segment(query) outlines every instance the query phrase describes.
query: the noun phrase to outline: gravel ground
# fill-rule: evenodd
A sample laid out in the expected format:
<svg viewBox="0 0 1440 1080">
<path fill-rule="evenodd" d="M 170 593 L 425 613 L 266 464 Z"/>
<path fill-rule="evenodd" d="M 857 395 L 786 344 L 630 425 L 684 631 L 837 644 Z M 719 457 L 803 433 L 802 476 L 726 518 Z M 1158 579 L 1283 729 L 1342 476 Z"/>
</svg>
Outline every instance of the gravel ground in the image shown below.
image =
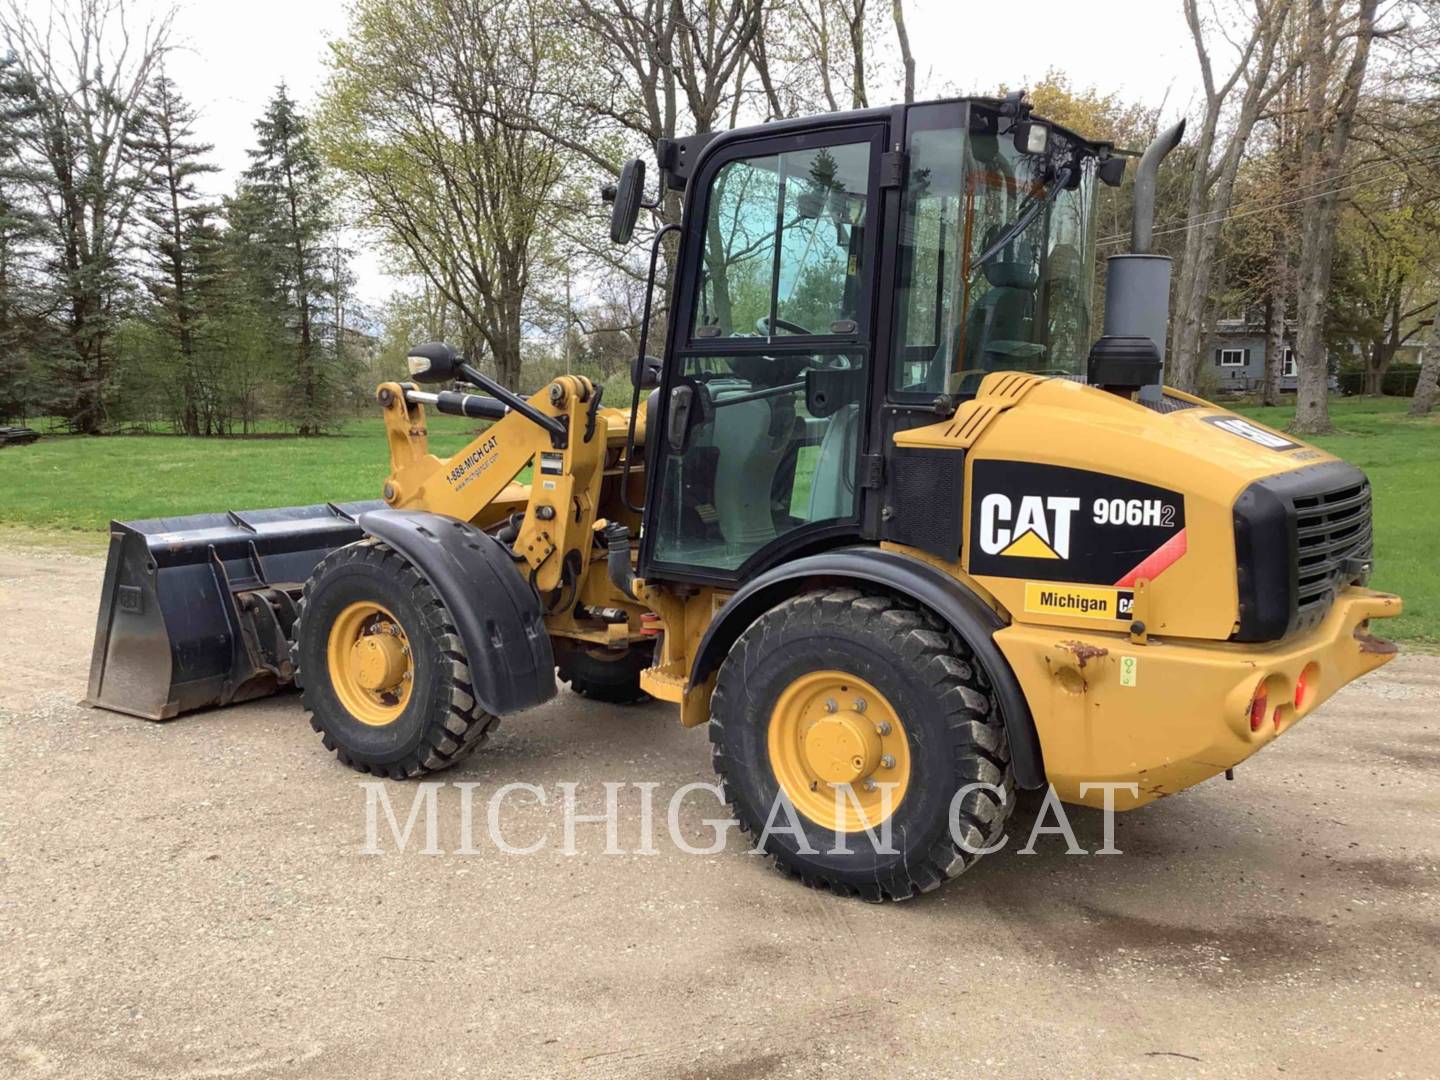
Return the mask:
<svg viewBox="0 0 1440 1080">
<path fill-rule="evenodd" d="M 783 880 L 734 840 L 718 855 L 684 855 L 656 825 L 656 855 L 637 854 L 639 789 L 621 791 L 620 855 L 605 855 L 605 826 L 579 824 L 575 855 L 564 855 L 560 783 L 575 781 L 582 813 L 603 809 L 603 782 L 652 783 L 658 808 L 684 783 L 710 780 L 707 743 L 658 703 L 631 709 L 592 705 L 568 694 L 503 726 L 490 747 L 443 779 L 474 785 L 477 855 L 458 855 L 461 790 L 446 785 L 437 794 L 439 855 L 420 854 L 418 834 L 398 853 L 380 817 L 382 856 L 366 855 L 366 789 L 322 749 L 292 695 L 157 724 L 82 707 L 102 562 L 93 558 L 0 549 L 0 608 L 10 629 L 0 642 L 0 1076 L 352 1077 L 380 1072 L 425 1075 L 717 1078 L 996 1074 L 1032 1076 L 1434 1076 L 1440 1056 L 1440 986 L 1440 658 L 1407 655 L 1353 686 L 1236 774 L 1117 820 L 1118 857 L 1070 857 L 1060 836 L 1041 837 L 1035 855 L 999 854 L 950 887 L 907 904 L 878 906 L 834 899 Z M 486 800 L 512 780 L 544 786 L 549 805 L 516 795 L 504 820 L 511 844 L 547 840 L 535 855 L 505 855 L 483 839 Z M 691 843 L 703 843 L 718 807 L 701 791 L 685 802 L 679 821 Z M 1083 847 L 1101 847 L 1100 816 L 1078 810 L 1071 819 Z M 415 785 L 386 785 L 403 824 Z"/>
</svg>

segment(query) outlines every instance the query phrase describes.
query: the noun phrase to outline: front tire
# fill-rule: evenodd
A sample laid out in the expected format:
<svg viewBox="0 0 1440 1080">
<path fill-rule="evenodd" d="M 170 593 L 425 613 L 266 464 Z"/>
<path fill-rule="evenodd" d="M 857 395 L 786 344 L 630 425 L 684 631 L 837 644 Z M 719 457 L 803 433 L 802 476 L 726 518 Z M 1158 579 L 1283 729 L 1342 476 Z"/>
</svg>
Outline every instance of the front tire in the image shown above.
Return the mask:
<svg viewBox="0 0 1440 1080">
<path fill-rule="evenodd" d="M 712 697 L 710 728 L 714 765 L 735 818 L 753 840 L 765 835 L 764 849 L 784 872 L 812 886 L 871 900 L 902 899 L 937 887 L 972 866 L 980 850 L 998 843 L 1015 801 L 1007 739 L 990 684 L 963 640 L 930 613 L 898 597 L 835 589 L 802 594 L 766 612 L 741 635 L 720 670 Z"/>
<path fill-rule="evenodd" d="M 332 552 L 318 565 L 305 586 L 296 627 L 298 677 L 312 726 L 340 762 L 361 772 L 400 780 L 448 768 L 473 752 L 499 722 L 475 701 L 465 649 L 443 600 L 419 571 L 394 549 L 377 540 L 363 540 Z"/>
</svg>

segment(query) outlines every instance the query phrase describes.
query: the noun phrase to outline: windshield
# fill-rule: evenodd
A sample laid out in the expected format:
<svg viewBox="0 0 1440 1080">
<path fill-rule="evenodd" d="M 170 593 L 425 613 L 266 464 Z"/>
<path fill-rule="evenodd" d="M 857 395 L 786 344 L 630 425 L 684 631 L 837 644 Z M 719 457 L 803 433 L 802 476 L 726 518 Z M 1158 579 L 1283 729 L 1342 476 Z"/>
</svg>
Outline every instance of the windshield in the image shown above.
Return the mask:
<svg viewBox="0 0 1440 1080">
<path fill-rule="evenodd" d="M 1074 161 L 1075 146 L 1068 136 L 1053 129 L 1046 155 L 1023 155 L 1016 147 L 1008 119 L 986 105 L 951 103 L 919 107 L 911 111 L 908 174 L 903 220 L 894 390 L 903 393 L 972 396 L 986 373 L 1003 370 L 1081 377 L 1091 340 L 1091 291 L 1093 279 L 1093 157 L 1084 158 L 1076 187 L 1056 182 Z M 1012 236 L 1006 234 L 1033 210 L 1033 218 Z M 1001 244 L 983 264 L 980 257 Z"/>
</svg>

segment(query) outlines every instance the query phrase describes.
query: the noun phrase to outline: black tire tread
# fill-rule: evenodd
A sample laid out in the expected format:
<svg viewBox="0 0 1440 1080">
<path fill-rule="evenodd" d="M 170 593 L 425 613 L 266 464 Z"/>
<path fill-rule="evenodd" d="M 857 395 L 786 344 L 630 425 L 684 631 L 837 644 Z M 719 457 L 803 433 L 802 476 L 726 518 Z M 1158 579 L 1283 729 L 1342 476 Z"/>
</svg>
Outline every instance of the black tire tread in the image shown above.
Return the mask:
<svg viewBox="0 0 1440 1080">
<path fill-rule="evenodd" d="M 431 722 L 418 749 L 402 761 L 383 765 L 354 761 L 323 727 L 319 720 L 314 685 L 306 686 L 304 672 L 300 669 L 298 644 L 293 653 L 304 709 L 308 712 L 311 728 L 321 735 L 323 744 L 341 763 L 357 771 L 398 780 L 414 778 L 448 768 L 472 754 L 498 726 L 499 718 L 481 709 L 473 694 L 471 675 L 463 643 L 443 600 L 419 571 L 397 551 L 379 540 L 367 539 L 334 550 L 317 565 L 300 600 L 293 638 L 300 642 L 306 609 L 306 598 L 311 584 L 344 563 L 368 562 L 378 573 L 396 578 L 408 592 L 417 609 L 424 613 L 427 630 L 450 662 L 447 712 L 438 723 Z"/>
<path fill-rule="evenodd" d="M 736 679 L 791 631 L 851 620 L 880 625 L 911 666 L 921 671 L 946 707 L 946 722 L 956 738 L 955 790 L 976 781 L 992 784 L 1004 793 L 998 802 L 991 790 L 970 791 L 960 808 L 959 821 L 969 848 L 987 848 L 999 841 L 1015 802 L 1015 782 L 1005 730 L 990 683 L 963 640 L 933 613 L 906 598 L 887 593 L 862 592 L 849 587 L 803 592 L 765 613 L 742 634 L 722 665 L 711 700 L 710 734 L 713 764 L 732 814 L 753 844 L 764 831 L 764 822 L 748 817 L 744 802 L 735 798 L 730 763 L 720 742 L 731 695 L 736 694 Z M 808 886 L 873 901 L 906 899 L 934 889 L 966 872 L 981 857 L 955 844 L 948 829 L 921 861 L 902 864 L 891 876 L 861 887 L 788 864 L 782 851 L 766 851 L 779 872 Z"/>
<path fill-rule="evenodd" d="M 626 654 L 618 659 L 607 661 L 588 655 L 579 647 L 569 647 L 556 650 L 557 676 L 575 692 L 588 699 L 610 704 L 625 705 L 639 704 L 652 700 L 650 695 L 639 687 L 640 672 L 651 664 L 651 657 L 643 646 L 632 646 Z"/>
</svg>

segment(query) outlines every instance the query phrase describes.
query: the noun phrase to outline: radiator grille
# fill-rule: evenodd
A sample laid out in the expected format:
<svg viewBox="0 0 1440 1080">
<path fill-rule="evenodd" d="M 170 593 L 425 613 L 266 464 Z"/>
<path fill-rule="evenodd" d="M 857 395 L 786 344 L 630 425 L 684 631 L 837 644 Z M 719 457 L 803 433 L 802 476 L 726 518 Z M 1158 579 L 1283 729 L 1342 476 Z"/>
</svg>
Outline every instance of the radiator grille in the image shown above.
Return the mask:
<svg viewBox="0 0 1440 1080">
<path fill-rule="evenodd" d="M 886 486 L 881 532 L 882 538 L 926 551 L 942 559 L 953 560 L 959 557 L 962 535 L 962 510 L 965 455 L 958 450 L 896 447 L 886 463 Z"/>
<path fill-rule="evenodd" d="M 1235 525 L 1239 618 L 1233 640 L 1250 642 L 1273 641 L 1314 627 L 1328 614 L 1336 595 L 1351 583 L 1363 584 L 1368 580 L 1372 555 L 1371 488 L 1363 472 L 1343 462 L 1331 461 L 1270 476 L 1251 484 L 1235 502 Z"/>
<path fill-rule="evenodd" d="M 1293 500 L 1296 522 L 1297 611 L 1301 625 L 1318 622 L 1328 609 L 1336 591 L 1367 573 L 1372 553 L 1371 494 L 1368 481 L 1326 492 L 1295 496 Z"/>
</svg>

